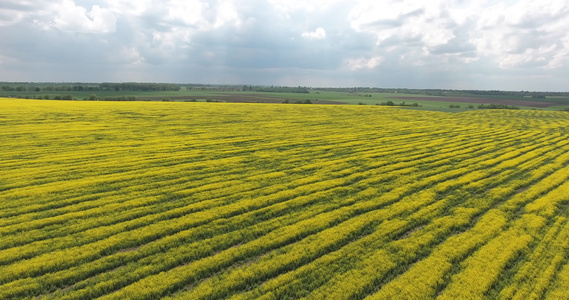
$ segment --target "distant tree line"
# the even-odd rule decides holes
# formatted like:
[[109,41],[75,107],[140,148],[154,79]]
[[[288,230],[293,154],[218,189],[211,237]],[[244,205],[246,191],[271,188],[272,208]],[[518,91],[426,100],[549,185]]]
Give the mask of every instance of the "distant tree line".
[[397,88],[385,88],[363,87],[345,87],[341,88],[313,88],[310,90],[319,91],[346,92],[347,93],[391,93],[414,94],[438,96],[470,96],[483,97],[483,96],[504,98],[513,97],[527,97],[535,99],[544,99],[548,96],[560,96],[569,97],[569,92],[545,92],[519,91],[484,90],[462,90],[440,89],[419,89]]
[[272,87],[256,87],[253,91],[260,92],[270,92],[289,93],[310,93],[309,89],[305,87],[276,87],[270,86]]
[[113,97],[109,96],[105,97],[99,97],[95,94],[92,94],[88,97],[84,98],[84,100],[99,101],[135,101],[136,99],[136,97],[132,96],[117,96]]
[[389,100],[385,102],[378,103],[375,105],[386,106],[405,106],[414,107],[418,107],[421,106],[417,103],[408,104],[404,102],[404,101],[398,104],[397,104],[390,100]]
[[186,90],[207,91],[246,91],[269,92],[304,93],[324,91],[341,92],[359,94],[364,97],[370,97],[372,93],[391,93],[412,94],[457,97],[485,97],[508,98],[528,98],[538,100],[546,99],[550,101],[556,102],[554,98],[547,99],[547,97],[569,97],[569,92],[549,92],[515,91],[489,90],[463,90],[441,89],[419,89],[397,88],[355,87],[344,87],[340,88],[328,87],[317,87],[319,88],[304,87],[236,85],[189,84],[157,83],[123,82],[125,83],[85,83],[75,82],[65,83],[43,82],[0,82],[0,92],[25,92],[30,93],[51,92],[73,92],[90,91],[94,92],[101,91],[131,91],[135,92],[144,91],[178,91],[185,87]]
[[516,110],[521,109],[518,107],[513,105],[495,104],[487,104],[489,105],[480,104],[479,106],[478,104],[478,109],[511,109]]
[[146,83],[127,82],[123,83],[101,83],[97,84],[89,83],[74,83],[70,84],[62,83],[2,83],[0,86],[0,91],[5,92],[67,92],[98,91],[179,91],[181,88],[179,84],[161,83]]
[[217,91],[228,92],[235,91],[233,92],[246,90],[248,89],[243,89],[243,87],[251,87],[253,86],[248,86],[228,85],[218,85],[198,84],[185,84],[181,86],[187,90],[194,91]]
[[99,84],[100,90],[113,91],[172,91],[179,91],[181,88],[179,84],[161,83],[146,83],[128,82],[123,83],[103,83]]
[[51,100],[75,100],[72,95],[68,94],[60,95],[23,95],[20,94],[16,95],[12,95],[9,97],[13,97],[23,99],[40,99]]
[[310,93],[310,88],[306,87],[302,87],[270,86],[264,86],[242,85],[218,85],[196,84],[186,84],[182,86],[187,90],[202,91],[240,91],[263,92],[271,92],[294,93]]

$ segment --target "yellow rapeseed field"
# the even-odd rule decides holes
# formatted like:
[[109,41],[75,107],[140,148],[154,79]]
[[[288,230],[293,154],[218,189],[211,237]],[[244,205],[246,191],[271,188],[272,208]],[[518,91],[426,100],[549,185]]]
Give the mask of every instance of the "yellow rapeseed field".
[[47,101],[0,99],[0,299],[23,298],[60,299],[154,299],[158,298],[195,299],[434,299],[569,299],[569,114],[565,112],[486,110],[452,113],[420,111],[374,106],[142,102]]

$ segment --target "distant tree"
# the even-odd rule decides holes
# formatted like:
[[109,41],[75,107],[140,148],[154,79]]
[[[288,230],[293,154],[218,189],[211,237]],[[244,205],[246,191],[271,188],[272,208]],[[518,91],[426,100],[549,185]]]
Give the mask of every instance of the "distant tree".
[[260,92],[270,92],[289,93],[310,93],[310,91],[305,87],[276,87],[272,86],[270,87],[260,87],[255,89],[255,91]]
[[509,109],[518,110],[519,108],[519,107],[512,105],[495,104],[491,104],[487,105],[482,104],[478,106],[478,109]]
[[178,91],[182,88],[178,84],[158,83],[144,83],[128,82],[123,83],[102,83],[98,85],[101,90],[128,91]]

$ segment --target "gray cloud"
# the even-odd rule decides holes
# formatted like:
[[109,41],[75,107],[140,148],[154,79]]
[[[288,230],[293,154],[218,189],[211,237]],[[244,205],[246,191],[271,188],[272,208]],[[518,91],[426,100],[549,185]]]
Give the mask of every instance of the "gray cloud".
[[456,0],[412,1],[274,0],[161,1],[91,0],[18,1],[4,0],[0,7],[0,81],[157,81],[214,83],[355,86],[537,90],[565,90],[569,72],[569,5],[565,0],[552,0],[545,4],[529,0],[509,1],[460,1]]

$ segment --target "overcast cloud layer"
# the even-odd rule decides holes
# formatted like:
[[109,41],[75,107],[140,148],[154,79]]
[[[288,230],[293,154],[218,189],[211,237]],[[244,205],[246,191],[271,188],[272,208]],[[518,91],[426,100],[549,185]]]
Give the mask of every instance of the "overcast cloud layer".
[[196,83],[257,84],[320,86],[362,86],[385,87],[569,91],[569,0],[474,1],[462,0],[373,0],[369,1],[315,0],[225,0],[210,1],[190,0],[1,0],[0,5],[0,81],[81,81],[85,82],[130,81]]

